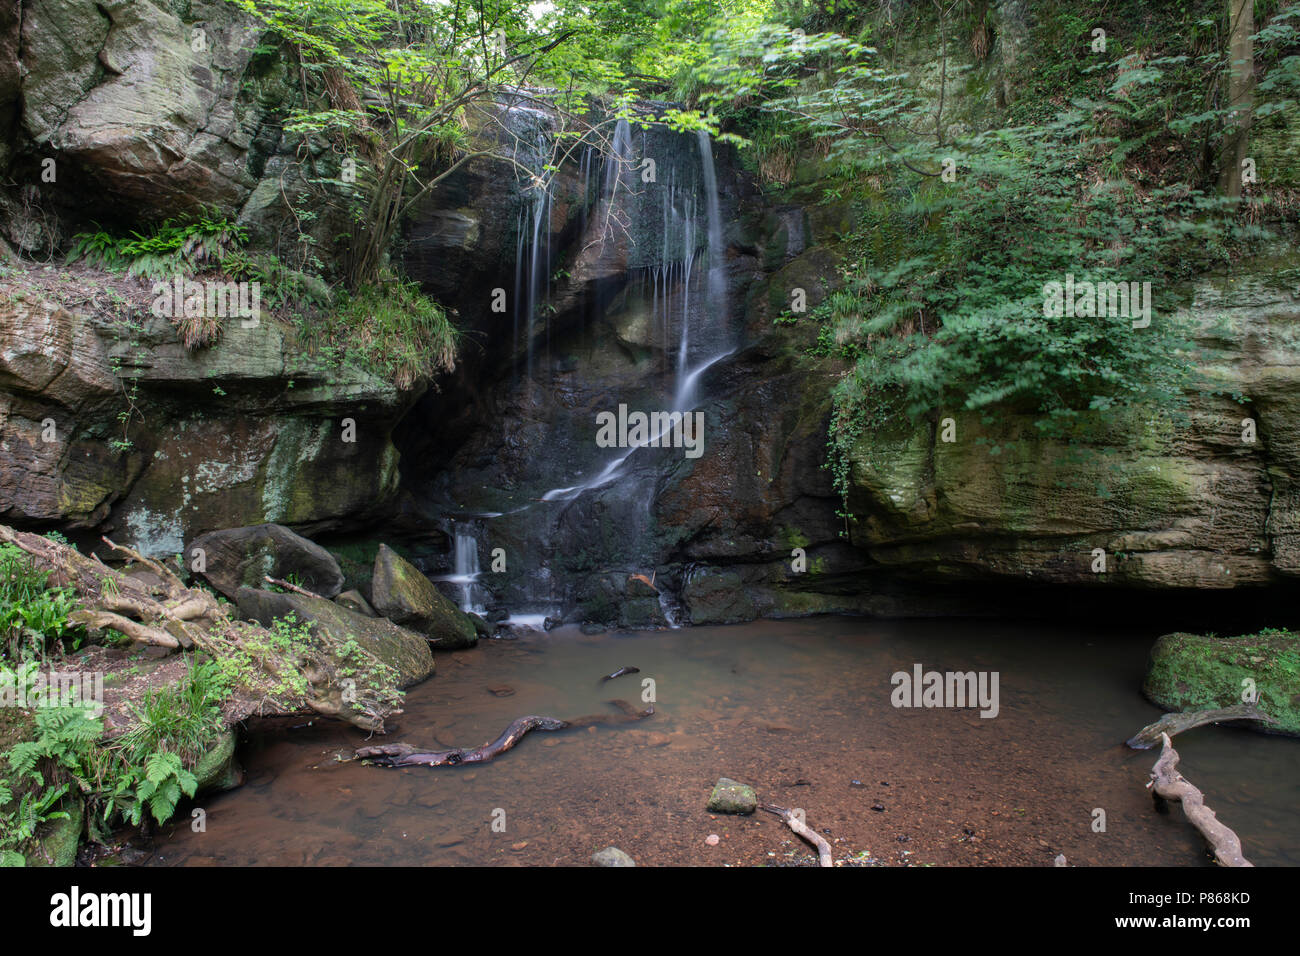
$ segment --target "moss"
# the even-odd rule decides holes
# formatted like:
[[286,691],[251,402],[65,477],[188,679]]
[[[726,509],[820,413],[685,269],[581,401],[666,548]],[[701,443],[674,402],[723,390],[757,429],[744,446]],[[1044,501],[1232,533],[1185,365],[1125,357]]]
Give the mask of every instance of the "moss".
[[1143,686],[1144,695],[1158,705],[1170,710],[1181,711],[1230,706],[1242,702],[1243,680],[1252,679],[1258,691],[1260,708],[1277,721],[1274,730],[1300,736],[1300,633],[1268,629],[1257,634],[1230,638],[1176,632],[1162,636],[1152,650],[1149,670]]
[[84,806],[80,798],[64,799],[59,809],[69,815],[65,818],[54,821],[40,834],[38,847],[27,856],[27,865],[37,867],[69,867],[74,865],[85,820]]
[[197,784],[196,793],[214,789],[219,790],[230,789],[238,784],[239,774],[233,762],[236,741],[233,729],[227,729],[218,737],[213,746],[200,757],[193,769]]

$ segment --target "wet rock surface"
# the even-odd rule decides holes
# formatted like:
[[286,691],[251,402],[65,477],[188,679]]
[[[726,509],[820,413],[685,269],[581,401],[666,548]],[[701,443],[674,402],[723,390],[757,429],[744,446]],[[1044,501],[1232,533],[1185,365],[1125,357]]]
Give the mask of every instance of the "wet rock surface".
[[471,619],[440,592],[421,572],[386,545],[381,545],[376,560],[371,585],[373,606],[379,614],[422,633],[439,649],[455,649],[473,646],[478,640],[479,630]]
[[202,552],[205,569],[202,573],[209,583],[228,598],[234,599],[241,588],[247,587],[264,589],[267,576],[289,581],[326,598],[333,598],[340,594],[344,578],[336,561],[325,549],[279,524],[262,525],[211,532],[195,538],[190,547]]

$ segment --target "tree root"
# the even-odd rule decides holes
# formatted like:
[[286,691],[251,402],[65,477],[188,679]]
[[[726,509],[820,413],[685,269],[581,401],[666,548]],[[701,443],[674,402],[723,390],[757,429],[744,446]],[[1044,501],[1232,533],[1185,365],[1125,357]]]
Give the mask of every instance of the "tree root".
[[1158,805],[1162,799],[1180,802],[1186,817],[1202,835],[1213,852],[1216,860],[1220,865],[1232,867],[1253,867],[1242,855],[1241,842],[1235,832],[1217,820],[1215,813],[1205,805],[1202,793],[1176,770],[1180,757],[1172,746],[1168,733],[1161,733],[1162,751],[1150,774],[1151,780],[1147,786],[1151,788]]
[[759,808],[776,815],[796,834],[814,846],[818,852],[820,867],[833,867],[832,852],[829,843],[812,828],[790,810],[773,804],[760,804]]
[[1249,720],[1276,724],[1275,719],[1262,712],[1255,704],[1242,703],[1231,707],[1179,713],[1169,713],[1143,728],[1126,742],[1126,746],[1140,750],[1149,749],[1160,742],[1162,734],[1174,735],[1206,724],[1235,720]]
[[528,733],[534,730],[553,731],[601,724],[624,723],[641,720],[654,715],[653,706],[639,712],[624,700],[614,700],[608,702],[622,711],[621,715],[596,714],[565,720],[550,717],[533,715],[516,718],[497,739],[474,748],[457,748],[439,751],[422,750],[405,743],[384,744],[359,748],[354,753],[352,759],[370,760],[379,766],[390,767],[424,766],[436,767],[488,761],[511,749]]
[[[148,569],[155,578],[121,573],[61,542],[0,525],[0,542],[9,542],[30,555],[37,566],[50,571],[49,585],[69,587],[75,592],[79,608],[68,617],[72,623],[98,630],[112,628],[139,644],[172,649],[200,649],[215,660],[225,661],[239,677],[238,700],[229,703],[229,719],[242,719],[253,714],[315,712],[345,720],[368,731],[383,732],[385,718],[398,711],[391,689],[378,685],[345,700],[336,647],[326,637],[310,633],[286,650],[284,640],[257,624],[234,619],[232,607],[221,604],[209,590],[188,587],[173,569],[132,549],[102,537],[109,549]],[[276,582],[295,590],[303,590],[283,582]]]

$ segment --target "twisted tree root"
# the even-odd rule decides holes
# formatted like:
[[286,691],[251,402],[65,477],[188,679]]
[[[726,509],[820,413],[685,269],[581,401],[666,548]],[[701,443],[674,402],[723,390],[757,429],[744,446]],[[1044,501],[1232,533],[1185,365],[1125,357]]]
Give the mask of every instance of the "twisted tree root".
[[760,808],[781,818],[792,831],[814,846],[818,851],[820,867],[833,867],[832,852],[829,843],[811,827],[807,826],[805,822],[788,809],[772,804],[759,804]]
[[1217,820],[1215,813],[1205,805],[1202,792],[1175,770],[1180,758],[1172,746],[1168,734],[1161,733],[1162,751],[1150,774],[1151,780],[1147,786],[1153,789],[1153,794],[1158,804],[1161,799],[1180,802],[1186,817],[1201,834],[1214,852],[1215,859],[1220,865],[1234,867],[1253,867],[1242,855],[1241,842],[1235,832]]
[[1169,713],[1145,727],[1127,741],[1126,745],[1133,749],[1149,749],[1159,743],[1163,732],[1171,736],[1206,724],[1234,720],[1249,720],[1276,724],[1275,719],[1262,712],[1255,704],[1242,703],[1231,707],[1180,713]]
[[545,716],[532,715],[516,718],[497,739],[474,748],[457,748],[439,751],[422,750],[405,743],[384,744],[358,748],[353,755],[353,759],[371,760],[377,765],[387,767],[425,766],[436,767],[488,761],[512,748],[529,732],[535,730],[550,731],[609,723],[623,723],[641,720],[654,714],[653,706],[639,712],[623,700],[614,700],[609,702],[622,711],[622,715],[590,715],[567,721]]

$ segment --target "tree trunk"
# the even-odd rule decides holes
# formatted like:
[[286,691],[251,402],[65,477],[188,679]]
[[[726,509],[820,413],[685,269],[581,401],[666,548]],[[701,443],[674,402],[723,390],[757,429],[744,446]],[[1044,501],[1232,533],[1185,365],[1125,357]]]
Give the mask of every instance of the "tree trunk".
[[1253,46],[1252,37],[1255,32],[1253,12],[1253,0],[1228,0],[1229,39],[1228,106],[1230,112],[1219,182],[1220,191],[1231,200],[1239,200],[1242,189],[1242,166],[1246,156],[1251,123],[1254,80]]

